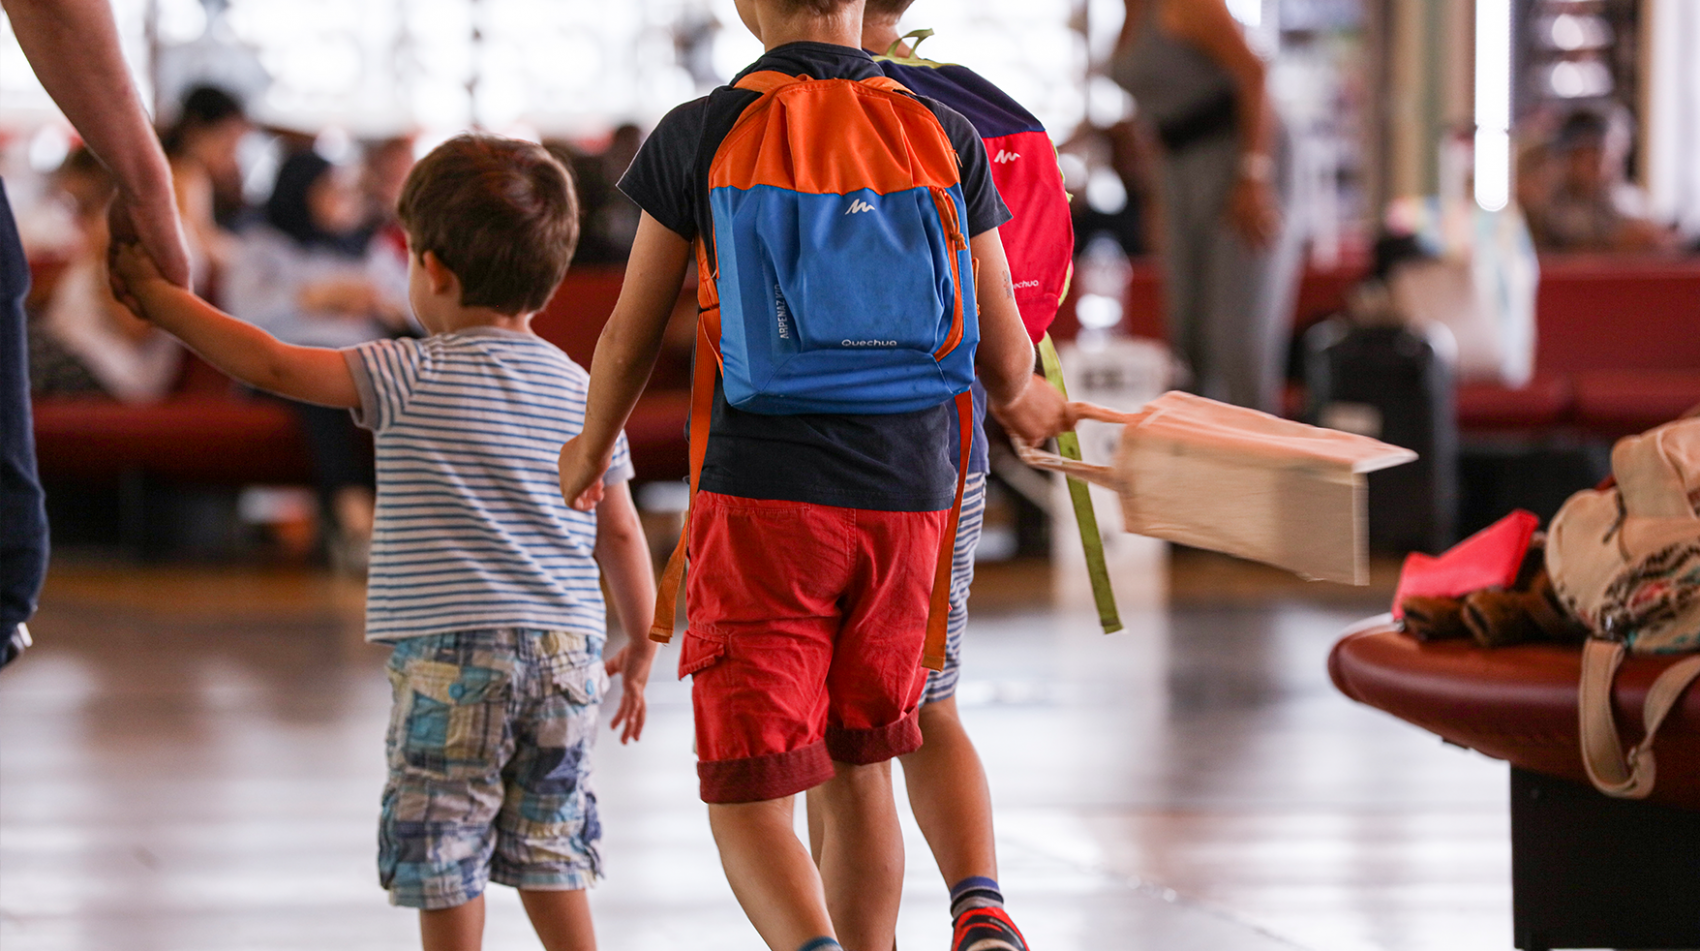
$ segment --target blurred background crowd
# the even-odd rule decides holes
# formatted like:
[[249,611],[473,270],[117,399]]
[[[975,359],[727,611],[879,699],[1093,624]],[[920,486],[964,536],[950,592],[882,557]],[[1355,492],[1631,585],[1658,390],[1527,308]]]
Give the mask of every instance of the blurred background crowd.
[[[1050,129],[1072,198],[1077,256],[1074,284],[1054,334],[1082,361],[1120,365],[1133,380],[1087,380],[1110,403],[1173,383],[1327,424],[1397,436],[1398,399],[1428,403],[1430,453],[1446,471],[1425,492],[1445,511],[1404,543],[1431,548],[1473,524],[1470,509],[1501,510],[1516,466],[1560,452],[1576,479],[1601,457],[1587,437],[1617,434],[1579,417],[1577,371],[1542,348],[1566,331],[1557,280],[1579,270],[1603,281],[1690,274],[1700,241],[1700,78],[1687,51],[1700,41],[1700,10],[1682,0],[1229,0],[1249,51],[1266,67],[1262,93],[1279,125],[1274,276],[1255,303],[1201,303],[1196,319],[1178,312],[1222,280],[1200,271],[1184,225],[1189,146],[1170,138],[1161,88],[1139,87],[1136,17],[1164,5],[1113,0],[924,0],[903,22],[936,29],[922,55],[967,62],[1031,108]],[[481,0],[265,3],[261,0],[117,0],[115,10],[174,172],[200,293],[291,343],[338,346],[418,331],[405,302],[406,249],[391,210],[413,159],[467,124],[542,140],[574,169],[584,222],[574,273],[558,302],[564,323],[606,317],[577,279],[620,273],[639,214],[614,186],[650,128],[670,106],[723,82],[757,51],[726,0],[657,0],[607,5]],[[175,343],[132,318],[106,291],[104,206],[114,186],[34,84],[7,32],[0,33],[0,159],[32,264],[30,348],[45,473],[103,516],[58,518],[61,534],[149,534],[137,506],[164,493],[172,468],[126,458],[120,431],[146,431],[144,416],[93,422],[92,401],[117,401],[142,414],[195,393],[251,403],[266,399],[208,382]],[[323,557],[357,572],[372,522],[370,449],[343,414],[295,404],[283,432],[311,462],[311,495],[282,467],[209,480],[239,483],[234,512],[289,557]],[[1353,327],[1401,324],[1448,370],[1446,381],[1383,404],[1319,388],[1317,371]],[[1220,385],[1187,320],[1220,323],[1254,307],[1271,313],[1254,386]],[[69,439],[107,432],[100,466],[61,456],[45,412]],[[1605,370],[1693,371],[1684,356],[1635,360]],[[1010,488],[992,521],[1023,525],[1024,493]],[[1678,312],[1694,291],[1681,280],[1658,293]],[[159,426],[211,426],[207,416],[155,417]],[[1697,383],[1666,373],[1672,406]],[[1124,346],[1167,345],[1166,360]]]

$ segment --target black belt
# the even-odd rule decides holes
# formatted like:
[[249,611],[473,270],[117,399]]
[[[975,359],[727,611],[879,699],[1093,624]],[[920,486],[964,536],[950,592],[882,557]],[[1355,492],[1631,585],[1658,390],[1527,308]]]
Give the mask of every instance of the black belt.
[[1157,135],[1169,152],[1178,152],[1195,143],[1223,131],[1233,129],[1237,121],[1237,92],[1230,89],[1221,91],[1187,114],[1175,119],[1157,124]]

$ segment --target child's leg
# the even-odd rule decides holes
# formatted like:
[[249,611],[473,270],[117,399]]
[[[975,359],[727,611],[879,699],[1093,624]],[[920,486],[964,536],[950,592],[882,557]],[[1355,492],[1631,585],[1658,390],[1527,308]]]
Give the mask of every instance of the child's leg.
[[464,903],[450,908],[420,911],[420,926],[423,951],[480,951],[485,918],[484,896],[480,895]]
[[772,951],[794,951],[815,938],[834,935],[819,872],[793,831],[793,796],[749,803],[709,803],[710,824],[729,883],[749,919]]
[[880,949],[893,947],[904,872],[904,850],[892,789],[889,761],[859,766],[835,761],[835,777],[818,788],[822,831],[819,848],[819,862],[828,909],[841,942],[849,949]]
[[604,681],[600,648],[589,635],[570,631],[514,631],[518,670],[508,727],[515,740],[513,755],[503,767],[504,802],[495,822],[496,844],[490,866],[490,879],[516,888],[541,943],[547,951],[594,951],[597,944],[586,890],[600,870],[600,820],[592,784],[591,762],[594,736]]
[[920,749],[901,758],[910,805],[948,887],[971,877],[996,878],[997,870],[990,794],[982,763],[960,720],[954,696],[922,706],[919,719],[924,741]]
[[594,951],[596,945],[593,924],[586,890],[550,890],[520,889],[519,894],[534,929],[546,951]]

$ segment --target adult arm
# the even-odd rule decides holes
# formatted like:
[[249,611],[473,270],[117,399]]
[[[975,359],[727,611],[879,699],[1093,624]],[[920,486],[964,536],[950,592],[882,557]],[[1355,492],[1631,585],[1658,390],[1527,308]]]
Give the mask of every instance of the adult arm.
[[1229,11],[1224,0],[1146,0],[1163,3],[1158,13],[1162,27],[1216,61],[1234,80],[1240,107],[1237,112],[1241,158],[1238,181],[1229,196],[1228,216],[1242,236],[1255,247],[1268,246],[1280,228],[1280,215],[1271,184],[1274,172],[1275,117],[1266,92],[1266,65],[1245,40],[1241,27]]
[[113,241],[140,240],[170,283],[188,287],[190,267],[173,195],[170,170],[123,60],[110,5],[106,0],[1,0],[21,48],[43,86],[93,152],[114,175],[120,195],[113,208]]
[[1062,395],[1033,373],[1034,353],[1015,299],[1013,279],[997,228],[973,236],[969,242],[978,267],[976,298],[979,310],[980,343],[976,353],[976,372],[988,394],[988,409],[1011,432],[1031,442],[1040,442],[1072,426]]
[[560,481],[564,499],[577,510],[590,511],[603,496],[602,477],[610,462],[617,439],[648,380],[691,258],[691,243],[644,212],[641,217],[618,301],[600,336],[591,365],[585,420],[582,432],[563,446],[560,457]]
[[129,298],[146,318],[177,337],[216,368],[251,386],[304,402],[333,407],[357,408],[361,403],[356,383],[341,350],[287,345],[258,328],[227,315],[181,287],[174,286],[159,275],[150,258],[135,245],[126,245],[118,252],[115,272]]
[[640,739],[646,718],[645,688],[658,645],[647,636],[657,595],[647,542],[630,491],[629,482],[623,481],[607,487],[603,499],[596,509],[597,529],[595,556],[605,578],[626,637],[626,644],[606,661],[607,674],[624,676],[621,704],[610,722],[611,730],[623,727],[621,743]]

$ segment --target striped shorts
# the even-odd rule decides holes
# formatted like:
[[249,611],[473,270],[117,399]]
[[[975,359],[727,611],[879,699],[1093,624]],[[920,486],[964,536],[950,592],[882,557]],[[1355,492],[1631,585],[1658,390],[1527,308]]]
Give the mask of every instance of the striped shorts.
[[606,678],[601,661],[602,638],[577,632],[500,629],[457,632],[398,640],[387,667],[395,699],[386,743],[389,774],[382,797],[379,840],[379,879],[394,904],[425,909],[452,908],[479,896],[489,880],[523,889],[572,890],[585,888],[599,875],[600,824],[590,774],[593,735]]
[[963,634],[967,621],[967,602],[974,575],[974,555],[982,533],[987,477],[985,473],[970,473],[966,478],[962,507],[953,556],[947,636],[946,660],[942,670],[929,672],[921,704],[935,703],[955,696],[960,672],[960,658]]

